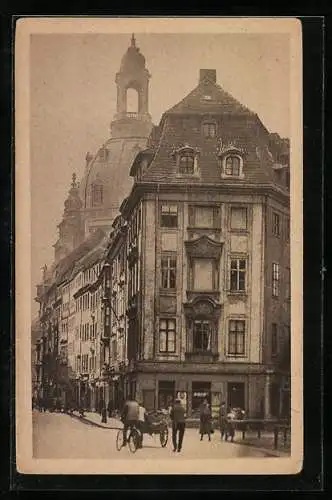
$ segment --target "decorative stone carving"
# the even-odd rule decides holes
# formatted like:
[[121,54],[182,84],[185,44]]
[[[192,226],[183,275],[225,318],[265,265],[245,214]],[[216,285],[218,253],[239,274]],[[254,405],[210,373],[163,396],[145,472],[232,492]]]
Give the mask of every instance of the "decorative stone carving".
[[197,239],[186,241],[185,245],[188,255],[192,258],[211,258],[216,260],[220,259],[223,245],[223,242],[213,240],[209,236],[203,235]]
[[221,309],[221,305],[215,302],[212,298],[204,296],[198,296],[190,302],[184,304],[184,311],[187,316],[192,317],[205,316],[211,318],[218,318],[220,314]]

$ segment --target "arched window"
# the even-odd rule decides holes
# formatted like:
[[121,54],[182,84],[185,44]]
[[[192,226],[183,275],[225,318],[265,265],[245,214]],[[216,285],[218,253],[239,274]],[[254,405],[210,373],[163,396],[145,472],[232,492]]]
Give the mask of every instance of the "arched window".
[[199,155],[199,151],[191,146],[187,144],[186,145],[177,149],[173,151],[172,156],[175,160],[177,169],[178,176],[199,176],[199,160],[198,162]]
[[137,90],[132,88],[128,88],[127,91],[126,109],[127,113],[138,113],[139,109],[139,96]]
[[192,151],[184,151],[180,153],[179,172],[180,174],[189,175],[193,175],[194,173],[194,155]]
[[228,155],[225,160],[225,174],[229,176],[240,176],[240,172],[241,162],[239,157],[235,155]]

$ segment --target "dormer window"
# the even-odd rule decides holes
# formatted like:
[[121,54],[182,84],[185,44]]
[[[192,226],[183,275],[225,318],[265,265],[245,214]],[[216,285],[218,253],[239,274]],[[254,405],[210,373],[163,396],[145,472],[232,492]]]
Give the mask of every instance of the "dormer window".
[[194,157],[191,151],[184,151],[180,156],[179,173],[185,175],[193,175],[194,173]]
[[244,177],[243,170],[243,152],[239,149],[235,147],[228,147],[223,148],[218,155],[220,163],[221,171],[221,178],[235,178],[240,179]]
[[229,176],[237,176],[237,178],[240,174],[240,161],[241,163],[240,157],[234,155],[230,155],[225,158],[225,174]]
[[199,152],[193,148],[189,146],[184,147],[179,149],[172,154],[176,160],[178,174],[181,176],[191,176],[198,175],[198,158]]
[[206,138],[215,138],[216,136],[216,124],[213,122],[204,122],[202,126],[203,136]]

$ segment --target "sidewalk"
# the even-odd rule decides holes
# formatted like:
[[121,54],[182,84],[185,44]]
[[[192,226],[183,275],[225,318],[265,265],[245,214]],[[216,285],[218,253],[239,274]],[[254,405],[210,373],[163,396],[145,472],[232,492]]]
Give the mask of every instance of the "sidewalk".
[[280,435],[279,440],[278,447],[276,450],[274,447],[274,436],[273,432],[262,432],[260,439],[257,436],[257,432],[246,432],[245,439],[242,439],[242,432],[237,431],[235,434],[234,441],[235,444],[246,445],[261,449],[266,451],[270,453],[281,457],[283,456],[285,457],[290,456],[291,450],[290,443],[290,439],[287,439],[286,446],[284,444],[283,439]]
[[101,422],[102,418],[100,414],[96,412],[84,412],[84,417],[80,417],[78,411],[74,411],[72,415],[75,418],[77,418],[83,422],[103,428],[114,429],[122,429],[123,425],[119,419],[112,417],[107,417],[107,423],[103,423]]

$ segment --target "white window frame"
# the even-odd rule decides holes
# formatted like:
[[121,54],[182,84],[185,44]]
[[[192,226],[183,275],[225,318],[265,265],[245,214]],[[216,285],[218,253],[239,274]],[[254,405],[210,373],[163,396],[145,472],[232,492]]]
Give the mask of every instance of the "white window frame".
[[[235,254],[237,255],[230,255],[229,258],[229,293],[240,294],[246,294],[248,289],[248,273],[249,269],[248,256],[246,255],[241,255]],[[232,271],[237,270],[237,285],[236,289],[232,289]],[[240,283],[240,275],[241,271],[245,273],[244,282],[244,289],[240,289],[239,285]],[[245,261],[245,267],[244,271],[240,267],[239,261]],[[232,268],[232,261],[237,261],[236,269]]]
[[[244,177],[243,168],[244,162],[243,158],[239,153],[235,152],[229,152],[226,154],[222,155],[221,162],[222,167],[221,176],[223,178],[239,179],[243,179]],[[228,174],[226,171],[226,167],[227,159],[231,157],[236,157],[239,161],[239,175]]]
[[[159,320],[159,353],[164,354],[175,354],[176,352],[176,344],[177,322],[175,317],[160,317]],[[173,332],[174,336],[174,348],[175,349],[171,350],[168,348],[169,341],[168,337],[170,332]],[[166,337],[166,349],[164,350],[161,349],[161,343],[160,341],[161,333],[165,333]],[[166,322],[166,329],[160,327],[163,321]],[[174,322],[173,323],[174,328],[170,328],[169,325],[170,322]]]
[[[234,317],[236,316],[227,318],[227,355],[228,357],[237,358],[246,358],[247,344],[248,326],[248,322],[246,318],[242,317]],[[237,353],[236,351],[235,353],[230,351],[230,336],[231,332],[236,332],[236,334],[242,333],[238,330],[231,330],[231,322],[241,322],[244,324],[243,335],[243,352]]]

